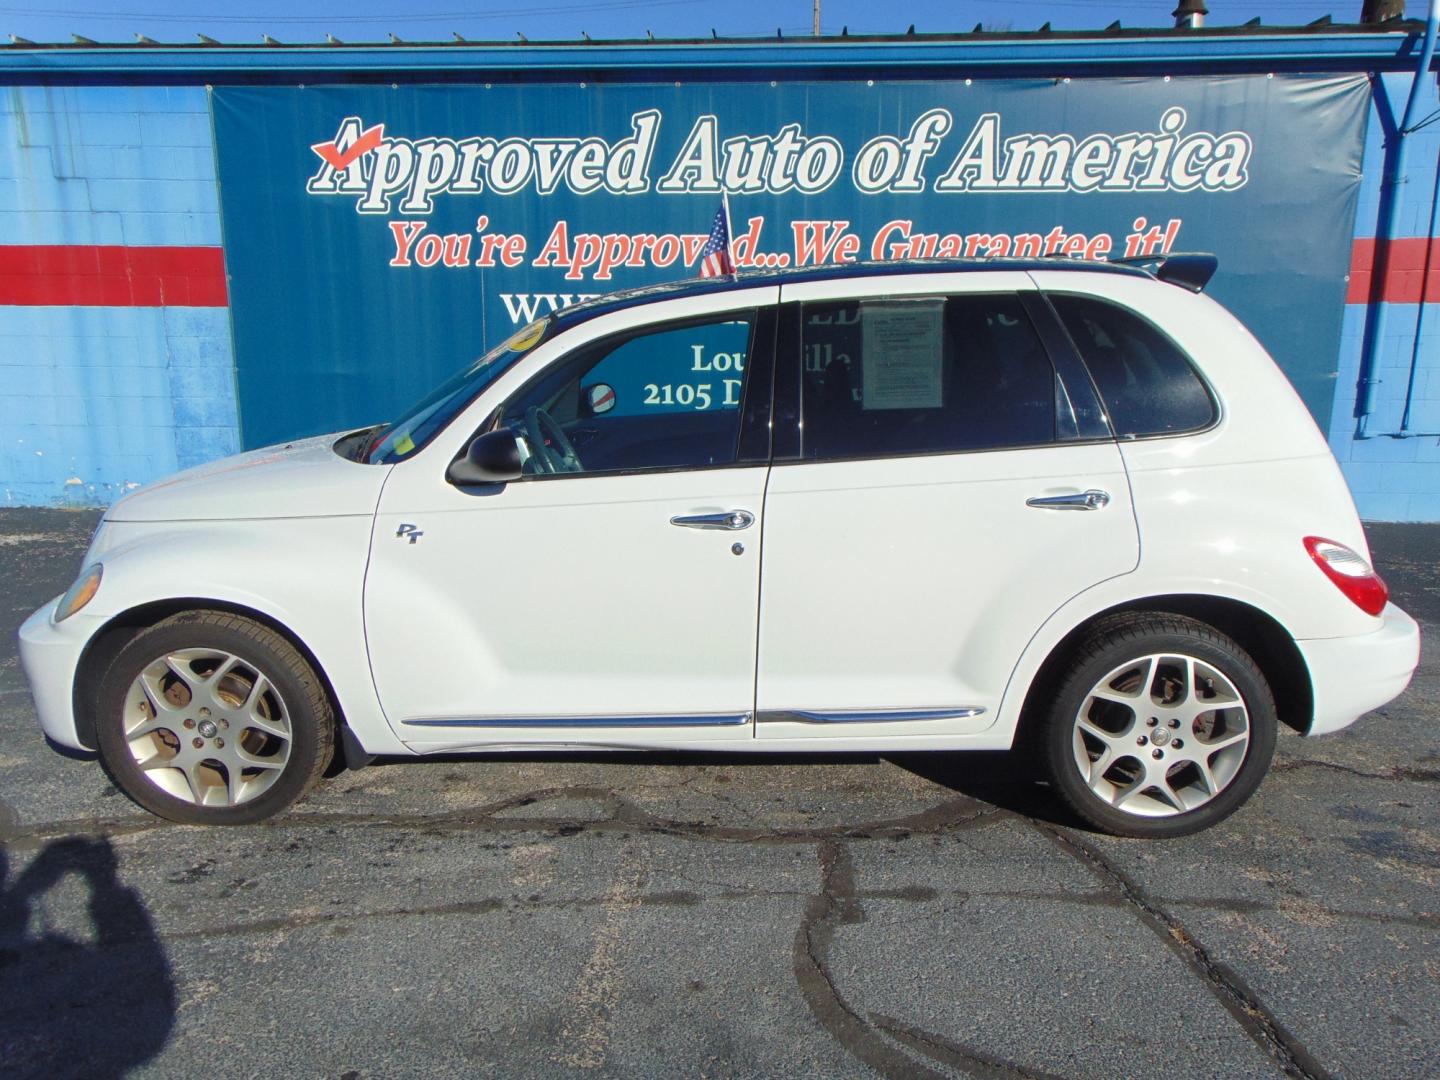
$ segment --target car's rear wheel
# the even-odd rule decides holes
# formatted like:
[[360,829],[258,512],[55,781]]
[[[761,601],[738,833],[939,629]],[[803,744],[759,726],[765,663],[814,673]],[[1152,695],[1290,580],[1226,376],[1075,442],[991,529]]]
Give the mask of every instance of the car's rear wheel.
[[280,634],[252,620],[219,611],[180,613],[140,632],[119,653],[101,682],[96,735],[103,763],[119,787],[142,807],[171,820],[194,824],[249,824],[279,813],[306,793],[322,773],[333,755],[335,720],[322,684],[301,653]]
[[1205,623],[1179,616],[1141,613],[1103,621],[1081,644],[1060,682],[1042,729],[1042,753],[1051,782],[1068,805],[1088,823],[1116,835],[1157,838],[1184,835],[1213,825],[1238,809],[1258,787],[1272,759],[1277,727],[1274,700],[1260,669],[1237,643]]

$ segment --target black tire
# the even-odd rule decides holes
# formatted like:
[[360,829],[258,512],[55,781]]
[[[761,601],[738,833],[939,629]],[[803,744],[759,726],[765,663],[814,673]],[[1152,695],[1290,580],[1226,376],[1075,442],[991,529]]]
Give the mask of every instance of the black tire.
[[[1272,761],[1277,729],[1277,715],[1271,690],[1256,663],[1237,643],[1208,624],[1186,617],[1160,613],[1134,613],[1101,620],[1081,643],[1057,683],[1050,709],[1041,722],[1038,751],[1045,771],[1062,800],[1090,826],[1115,835],[1141,838],[1164,838],[1186,835],[1212,826],[1236,811],[1258,787]],[[1076,735],[1079,712],[1105,677],[1135,659],[1164,654],[1194,658],[1229,680],[1245,707],[1249,737],[1242,762],[1222,787],[1196,808],[1169,812],[1168,816],[1148,816],[1118,808],[1091,789],[1076,760],[1078,742],[1097,758],[1105,744]],[[1152,743],[1142,748],[1138,742],[1124,759],[1117,750],[1113,774],[1123,780],[1145,765],[1144,754],[1164,761],[1165,750]],[[1121,712],[1114,728],[1116,741],[1155,737],[1148,718],[1135,714],[1127,729]],[[1178,762],[1165,765],[1180,782],[1190,780],[1192,797],[1198,798],[1204,789],[1198,774]],[[1179,730],[1160,734],[1166,740],[1191,733]],[[1143,712],[1161,712],[1165,706],[1150,705]]]
[[[196,611],[177,614],[139,632],[118,654],[99,684],[97,715],[97,742],[102,764],[115,784],[138,805],[165,819],[187,824],[248,825],[279,814],[306,794],[319,778],[333,757],[336,726],[334,714],[320,679],[299,651],[281,634],[248,618],[219,611]],[[133,703],[129,701],[135,681],[149,666],[180,649],[213,650],[240,658],[250,671],[262,673],[282,702],[289,730],[288,751],[279,774],[259,793],[229,805],[202,805],[164,790],[140,768],[123,726]],[[201,733],[193,728],[194,717],[186,716],[192,727],[177,733],[187,741]],[[241,741],[237,732],[231,743]]]

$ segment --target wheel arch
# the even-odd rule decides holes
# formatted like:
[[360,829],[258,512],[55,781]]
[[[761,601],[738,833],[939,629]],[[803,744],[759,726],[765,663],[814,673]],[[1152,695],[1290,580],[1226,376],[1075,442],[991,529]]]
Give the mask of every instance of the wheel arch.
[[1091,630],[1104,619],[1131,613],[1165,613],[1187,616],[1208,624],[1236,641],[1254,660],[1272,689],[1280,722],[1303,734],[1308,731],[1314,715],[1314,693],[1309,671],[1293,637],[1278,620],[1256,606],[1234,598],[1215,595],[1178,593],[1134,599],[1116,604],[1088,616],[1063,636],[1051,649],[1029,683],[1021,708],[1014,742],[1018,746],[1031,737],[1043,715],[1044,704],[1050,692],[1057,686],[1074,654]]
[[[91,636],[78,662],[72,690],[72,702],[77,736],[87,748],[93,749],[97,746],[94,708],[100,681],[118,654],[137,633],[177,614],[199,611],[218,611],[247,618],[279,634],[300,652],[319,679],[336,718],[339,735],[346,729],[345,713],[330,676],[316,654],[294,630],[267,612],[237,602],[201,597],[177,597],[150,601],[129,608],[113,617]],[[337,749],[344,744],[337,738]]]

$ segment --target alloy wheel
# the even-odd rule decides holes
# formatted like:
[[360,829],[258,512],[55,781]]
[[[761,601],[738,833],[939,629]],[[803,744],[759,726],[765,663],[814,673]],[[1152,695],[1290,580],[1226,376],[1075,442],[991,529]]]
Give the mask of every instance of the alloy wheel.
[[147,665],[132,682],[124,702],[123,737],[135,763],[147,780],[168,795],[205,807],[236,806],[260,796],[278,780],[289,762],[293,739],[290,714],[274,683],[256,666],[242,657],[216,648],[173,649]]
[[1216,667],[1188,654],[1168,653],[1143,656],[1123,663],[1101,678],[1083,699],[1073,724],[1073,760],[1083,782],[1106,804],[1125,813],[1148,818],[1167,817],[1195,810],[1210,802],[1234,780],[1245,761],[1251,734],[1248,706],[1232,681]]

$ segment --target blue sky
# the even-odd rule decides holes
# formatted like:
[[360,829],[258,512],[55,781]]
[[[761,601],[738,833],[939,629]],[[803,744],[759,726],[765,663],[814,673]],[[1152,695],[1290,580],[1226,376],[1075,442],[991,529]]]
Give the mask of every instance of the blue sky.
[[[471,39],[513,39],[518,31],[531,40],[576,38],[585,30],[593,37],[643,37],[648,29],[658,37],[709,35],[712,28],[725,35],[809,34],[812,0],[501,0],[467,4],[462,0],[242,0],[225,4],[214,0],[40,0],[34,4],[0,0],[0,34],[13,34],[36,41],[69,41],[72,31],[99,41],[133,41],[137,32],[160,41],[194,41],[197,31],[226,42],[257,42],[263,31],[283,42],[321,41],[327,31],[346,41],[385,40],[392,30],[405,40],[448,40],[454,30]],[[1169,26],[1175,0],[911,0],[902,4],[878,4],[873,0],[822,0],[822,27],[828,34],[848,25],[851,32],[903,32],[912,21],[921,32],[968,31],[979,21],[994,29],[1032,30],[1049,20],[1057,28],[1097,28],[1119,19],[1125,26]],[[1330,13],[1338,23],[1357,21],[1362,0],[1208,0],[1210,25],[1235,25],[1258,15],[1267,25],[1298,25]],[[1409,0],[1412,15],[1426,6],[1419,0]]]

